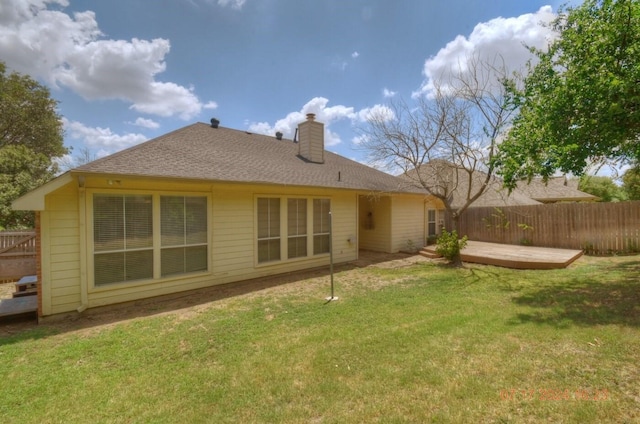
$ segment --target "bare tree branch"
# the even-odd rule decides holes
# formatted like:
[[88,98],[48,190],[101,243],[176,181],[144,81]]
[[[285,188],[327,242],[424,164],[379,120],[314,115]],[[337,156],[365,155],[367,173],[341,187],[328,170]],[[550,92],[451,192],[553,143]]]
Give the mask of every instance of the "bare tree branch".
[[371,160],[406,179],[408,183],[424,189],[425,193],[439,199],[452,217],[456,228],[459,216],[488,189],[494,177],[491,161],[497,146],[511,122],[515,109],[508,95],[507,83],[511,83],[503,58],[498,56],[492,61],[482,61],[476,56],[471,56],[446,80],[434,80],[431,94],[416,99],[414,104],[409,104],[403,100],[390,102],[386,111],[370,117],[365,128],[361,128],[363,141],[361,145],[368,153]]

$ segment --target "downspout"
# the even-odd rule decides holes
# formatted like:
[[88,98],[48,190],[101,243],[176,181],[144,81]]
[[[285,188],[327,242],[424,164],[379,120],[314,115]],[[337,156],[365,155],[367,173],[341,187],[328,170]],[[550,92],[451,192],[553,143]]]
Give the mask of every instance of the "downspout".
[[43,292],[42,261],[42,252],[41,223],[41,211],[35,211],[35,227],[36,237],[35,241],[36,253],[36,277],[38,282],[37,287],[37,319],[39,320],[44,316],[43,309]]
[[77,309],[77,313],[81,313],[88,308],[88,291],[87,268],[87,260],[86,256],[87,248],[86,225],[86,203],[85,180],[84,176],[78,176],[79,197],[78,203],[79,221],[79,235],[80,259],[80,284],[81,304]]

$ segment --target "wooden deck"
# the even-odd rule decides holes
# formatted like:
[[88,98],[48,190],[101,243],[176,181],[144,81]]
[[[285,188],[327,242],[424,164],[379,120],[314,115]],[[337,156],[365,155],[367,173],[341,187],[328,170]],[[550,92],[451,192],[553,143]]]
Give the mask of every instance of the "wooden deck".
[[[467,246],[462,250],[461,255],[463,261],[468,262],[499,266],[518,269],[556,269],[565,268],[577,259],[583,254],[583,250],[575,250],[539,247],[501,244],[473,241],[468,241]],[[435,254],[435,246],[428,246],[422,250],[428,254]]]
[[22,297],[18,297],[7,299],[0,299],[0,320],[9,318],[33,316],[35,318],[37,315],[37,296],[26,296]]

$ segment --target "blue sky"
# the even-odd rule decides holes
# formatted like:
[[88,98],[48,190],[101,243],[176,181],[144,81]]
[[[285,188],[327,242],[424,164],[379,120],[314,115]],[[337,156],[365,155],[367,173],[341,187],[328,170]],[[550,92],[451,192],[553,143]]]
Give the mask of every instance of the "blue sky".
[[551,32],[539,23],[550,21],[562,1],[502,0],[157,0],[2,0],[0,7],[0,58],[9,68],[32,76],[50,88],[52,97],[58,100],[65,127],[65,144],[74,148],[73,156],[83,147],[98,158],[189,124],[219,118],[222,126],[270,134],[280,129],[289,139],[306,112],[316,112],[318,120],[325,122],[327,149],[366,163],[366,153],[359,149],[356,131],[371,110],[395,98],[410,99],[428,92],[430,78],[473,54],[503,56],[512,69],[522,66],[529,56],[522,43],[545,46]]

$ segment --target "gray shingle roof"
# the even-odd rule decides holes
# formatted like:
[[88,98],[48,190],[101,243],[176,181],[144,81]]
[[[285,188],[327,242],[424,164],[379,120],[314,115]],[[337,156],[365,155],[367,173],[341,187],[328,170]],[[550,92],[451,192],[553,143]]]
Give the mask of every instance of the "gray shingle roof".
[[76,168],[71,172],[85,174],[102,174],[229,182],[287,185],[389,192],[423,193],[423,191],[410,187],[401,179],[330,152],[325,151],[325,164],[311,163],[298,156],[298,144],[288,140],[221,127],[215,128],[203,123],[195,123],[109,156]]
[[[516,188],[510,192],[503,187],[502,180],[496,177],[489,179],[487,190],[469,207],[496,207],[530,205],[562,201],[596,201],[597,197],[578,190],[578,180],[567,180],[563,177],[552,177],[545,183],[541,178],[535,178],[529,183],[522,181],[518,183]],[[461,207],[466,201],[469,184],[467,175],[461,170],[459,178],[454,177],[455,165],[442,160],[435,160],[422,165],[419,169],[420,175],[433,183],[435,188],[441,193],[451,193],[452,201],[452,207],[457,208]],[[472,195],[477,192],[486,179],[486,173],[478,170],[473,173],[472,184]],[[404,177],[410,180],[416,181],[416,170],[411,170]],[[440,189],[435,185],[441,184]]]
[[598,197],[578,190],[578,179],[568,180],[563,176],[558,177],[550,177],[546,183],[541,178],[534,178],[528,183],[525,181],[518,182],[517,189],[530,198],[543,202],[568,201],[597,201]]

